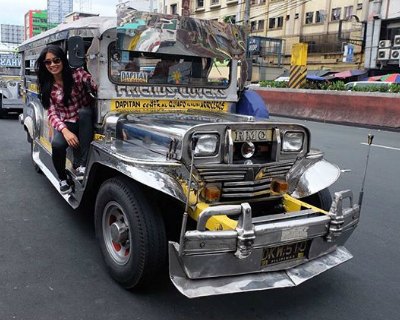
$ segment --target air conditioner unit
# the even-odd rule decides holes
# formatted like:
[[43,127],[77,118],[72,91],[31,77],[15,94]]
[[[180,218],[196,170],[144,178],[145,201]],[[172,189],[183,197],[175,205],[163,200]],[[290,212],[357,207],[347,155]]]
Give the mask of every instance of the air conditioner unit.
[[396,60],[399,60],[400,58],[400,49],[393,49],[391,50],[390,59]]
[[391,52],[390,48],[385,48],[383,49],[379,49],[378,52],[378,58],[376,59],[381,60],[389,60],[390,58],[390,52]]
[[400,35],[396,35],[394,38],[393,46],[396,47],[400,47]]
[[379,43],[379,48],[386,48],[391,47],[391,41],[389,40],[380,40]]

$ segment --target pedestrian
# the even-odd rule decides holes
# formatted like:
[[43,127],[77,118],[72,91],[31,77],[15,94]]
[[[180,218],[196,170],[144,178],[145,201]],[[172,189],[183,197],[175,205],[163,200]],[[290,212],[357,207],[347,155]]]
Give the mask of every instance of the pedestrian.
[[72,183],[69,181],[66,169],[66,152],[68,147],[72,148],[74,157],[73,164],[74,174],[78,180],[82,180],[84,176],[88,153],[93,136],[93,130],[92,111],[91,104],[93,100],[88,91],[97,92],[97,87],[89,73],[82,68],[72,69],[69,65],[66,55],[60,46],[52,45],[48,45],[42,51],[36,62],[35,68],[38,78],[38,84],[41,102],[43,106],[48,112],[48,118],[49,122],[54,129],[54,133],[52,141],[52,160],[59,179],[60,191],[63,195],[72,191]]

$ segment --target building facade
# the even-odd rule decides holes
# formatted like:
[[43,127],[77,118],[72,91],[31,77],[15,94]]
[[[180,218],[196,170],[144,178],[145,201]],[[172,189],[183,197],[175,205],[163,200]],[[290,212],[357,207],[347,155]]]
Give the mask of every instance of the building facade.
[[42,32],[52,28],[56,26],[58,24],[50,23],[48,22],[48,18],[47,11],[45,10],[30,10],[25,14],[24,23],[24,39],[28,39]]
[[10,44],[19,44],[23,42],[24,38],[24,27],[22,26],[16,25],[2,24],[0,25],[1,33],[1,43]]
[[399,64],[400,52],[400,2],[392,0],[374,0],[369,7],[366,24],[365,64],[365,68],[382,70],[386,72],[400,72]]
[[54,24],[58,24],[64,21],[64,17],[68,14],[72,12],[73,12],[73,0],[48,0],[47,2],[48,22]]
[[[280,59],[284,65],[290,64],[290,55],[293,44],[301,42],[308,44],[308,69],[343,69],[358,68],[364,64],[362,53],[364,26],[361,22],[365,17],[368,6],[368,0],[312,0],[308,1],[300,0],[247,0],[243,1],[229,0],[192,0],[192,14],[200,18],[211,19],[217,19],[245,25],[250,36],[265,37],[282,40],[282,56],[261,55],[260,63],[276,65]],[[352,61],[343,62],[344,47],[350,42],[352,46]]]

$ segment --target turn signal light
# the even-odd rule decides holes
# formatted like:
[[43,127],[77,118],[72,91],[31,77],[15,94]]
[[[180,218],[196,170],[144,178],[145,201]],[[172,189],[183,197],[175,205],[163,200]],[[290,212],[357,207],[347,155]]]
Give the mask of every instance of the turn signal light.
[[283,194],[288,192],[288,184],[285,180],[279,179],[273,179],[271,182],[271,192],[277,194]]
[[221,191],[219,187],[215,185],[208,185],[210,186],[206,186],[204,190],[204,195],[205,199],[209,202],[215,202],[219,200],[221,195]]

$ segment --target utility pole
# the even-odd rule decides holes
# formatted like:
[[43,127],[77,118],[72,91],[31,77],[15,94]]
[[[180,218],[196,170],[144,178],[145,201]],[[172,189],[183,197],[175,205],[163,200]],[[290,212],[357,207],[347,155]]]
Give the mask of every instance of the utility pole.
[[250,6],[250,0],[245,0],[245,7],[244,11],[243,20],[244,26],[246,31],[249,31],[249,24]]

